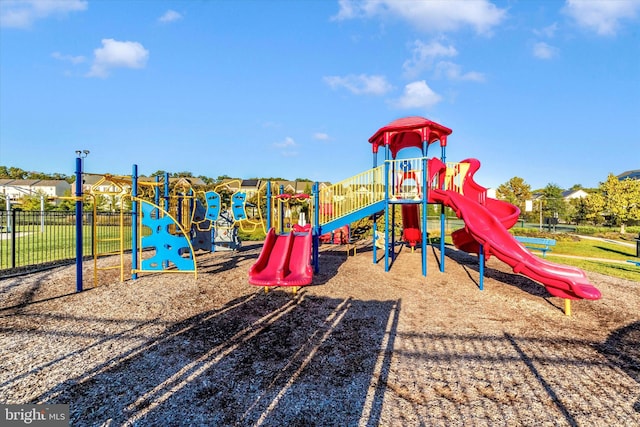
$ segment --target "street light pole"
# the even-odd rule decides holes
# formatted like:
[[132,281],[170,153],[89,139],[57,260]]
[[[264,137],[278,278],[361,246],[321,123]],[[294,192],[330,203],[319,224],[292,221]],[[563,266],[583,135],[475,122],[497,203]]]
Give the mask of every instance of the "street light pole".
[[76,160],[75,164],[76,184],[75,188],[76,204],[76,292],[81,292],[83,288],[83,220],[82,216],[83,212],[83,159],[89,154],[89,150],[76,150]]
[[539,200],[539,231],[542,231],[542,197],[541,197],[537,200]]

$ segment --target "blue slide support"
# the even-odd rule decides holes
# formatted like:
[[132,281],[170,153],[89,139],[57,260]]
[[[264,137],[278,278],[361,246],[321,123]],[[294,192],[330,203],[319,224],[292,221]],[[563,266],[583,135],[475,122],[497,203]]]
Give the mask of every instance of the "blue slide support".
[[422,240],[421,244],[422,256],[422,272],[423,276],[427,276],[427,247],[426,243],[427,237],[427,228],[428,198],[428,192],[429,186],[427,182],[427,158],[423,156],[422,161],[422,189],[423,187],[422,196]]
[[[445,271],[445,219],[445,208],[444,204],[441,204],[441,211],[440,220],[441,222],[440,227],[441,231],[440,242],[440,254],[441,252],[440,261],[440,271],[443,272]],[[441,161],[446,165],[445,146],[442,147]],[[441,189],[445,190],[445,182],[441,182]]]
[[319,240],[321,233],[321,228],[319,222],[319,183],[315,181],[313,186],[314,206],[314,220],[312,242],[312,261],[314,269],[314,273],[319,273]]

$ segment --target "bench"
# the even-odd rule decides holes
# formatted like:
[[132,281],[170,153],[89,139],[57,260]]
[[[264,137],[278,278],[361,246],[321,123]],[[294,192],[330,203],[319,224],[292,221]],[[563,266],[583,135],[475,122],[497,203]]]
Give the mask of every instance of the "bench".
[[553,250],[549,247],[555,246],[556,242],[554,239],[542,238],[530,237],[514,236],[517,241],[523,244],[527,248],[531,250],[536,250],[541,251],[544,257],[546,257],[546,252]]

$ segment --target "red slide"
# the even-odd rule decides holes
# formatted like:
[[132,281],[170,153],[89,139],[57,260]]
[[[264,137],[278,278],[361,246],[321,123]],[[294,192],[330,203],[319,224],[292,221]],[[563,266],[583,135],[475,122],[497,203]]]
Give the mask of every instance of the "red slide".
[[421,243],[421,235],[419,221],[419,208],[417,204],[403,204],[402,207],[403,235],[403,239],[409,244],[411,248],[415,248],[417,244]]
[[[483,204],[479,203],[476,190],[483,189],[473,181],[472,176],[479,166],[479,162],[474,159],[465,161],[473,164],[465,178],[464,195],[453,191],[434,189],[430,190],[429,202],[441,203],[452,208],[458,217],[465,221],[464,232],[459,235],[466,235],[478,244],[482,244],[486,254],[492,254],[513,268],[513,272],[522,274],[543,284],[551,295],[563,298],[598,300],[601,296],[600,291],[591,284],[586,275],[581,269],[552,263],[535,256],[512,236],[505,225],[512,226],[516,222],[519,211],[516,207],[510,210],[504,206],[506,202],[494,203],[499,201]],[[501,219],[496,213],[508,214],[511,210],[516,213],[507,215]],[[469,239],[459,238],[463,241],[458,243],[470,245]],[[436,166],[435,162],[429,165]]]
[[270,229],[267,235],[261,252],[256,262],[249,268],[249,283],[258,286],[304,286],[310,284],[313,278],[313,269],[311,265],[312,233],[309,226],[299,232],[295,231],[281,235],[276,234],[274,228]]

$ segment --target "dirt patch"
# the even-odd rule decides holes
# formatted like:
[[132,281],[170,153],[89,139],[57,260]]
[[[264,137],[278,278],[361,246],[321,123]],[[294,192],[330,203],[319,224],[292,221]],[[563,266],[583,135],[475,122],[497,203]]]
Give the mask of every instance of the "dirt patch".
[[421,276],[421,253],[403,249],[387,273],[383,263],[373,264],[371,246],[361,245],[356,256],[347,257],[344,247],[322,246],[321,272],[314,277],[314,284],[293,294],[288,288],[265,292],[247,283],[247,272],[260,250],[259,244],[246,244],[241,252],[207,254],[200,257],[198,278],[184,274],[151,274],[119,284],[117,270],[100,271],[98,287],[92,288],[92,262],[85,265],[85,292],[75,293],[75,265],[0,281],[0,401],[7,403],[71,403],[72,425],[567,425],[640,425],[640,284],[595,274],[588,275],[604,295],[600,301],[574,301],[572,317],[563,316],[564,301],[549,296],[541,285],[511,272],[508,266],[492,258],[487,262],[483,292],[479,290],[477,258],[447,248],[444,273],[439,272],[440,252],[428,247],[428,275]]

